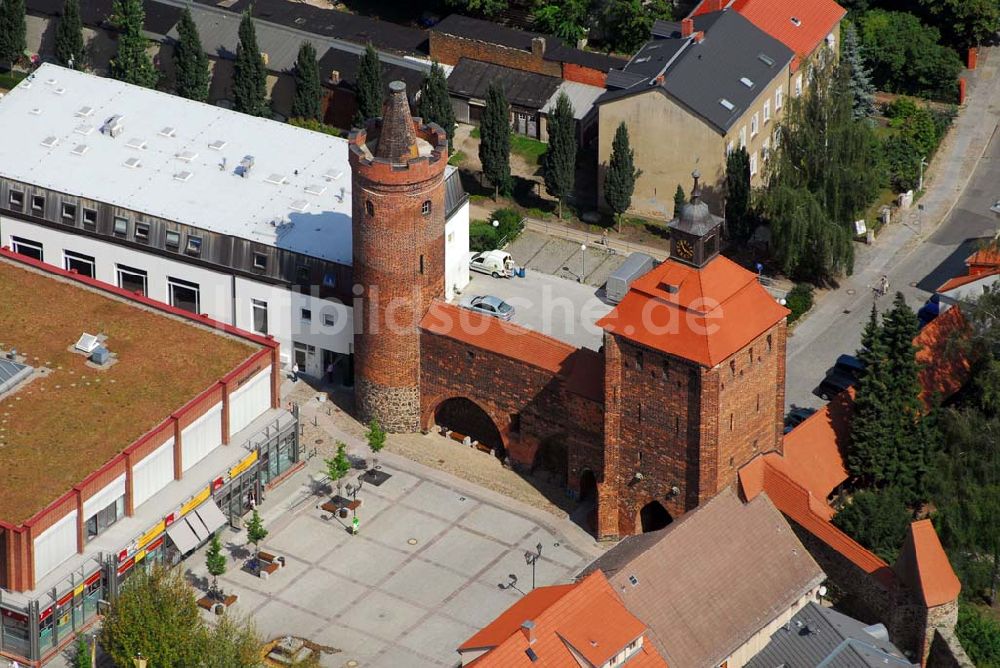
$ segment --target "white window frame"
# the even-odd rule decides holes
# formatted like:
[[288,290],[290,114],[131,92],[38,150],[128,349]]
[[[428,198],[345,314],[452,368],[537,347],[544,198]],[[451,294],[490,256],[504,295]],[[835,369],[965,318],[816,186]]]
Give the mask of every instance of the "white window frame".
[[177,287],[195,291],[195,309],[194,314],[201,314],[200,291],[200,285],[189,281],[168,276],[167,281],[167,287],[169,304],[175,308],[180,308],[175,303],[173,287]]
[[755,151],[750,154],[749,161],[750,173],[751,178],[756,175],[758,170],[758,165],[757,152]]
[[727,144],[726,149],[726,154],[727,158],[730,154],[732,154],[735,149],[735,146],[733,141],[729,141]]
[[771,107],[770,100],[765,100],[763,106],[763,120],[766,125],[771,119]]
[[82,207],[82,221],[84,226],[91,228],[95,227],[98,221],[98,211],[96,208]]
[[775,92],[775,111],[782,109],[783,99],[783,86],[779,85]]
[[754,112],[751,118],[750,130],[750,134],[751,138],[755,137],[759,131],[759,112]]
[[[25,192],[21,190],[10,189],[8,197],[8,200],[10,207],[18,211],[23,211],[25,203]],[[16,198],[20,198],[19,202],[15,201]]]
[[78,206],[75,202],[62,202],[60,212],[62,220],[75,224],[77,216]]
[[[114,236],[125,237],[128,235],[129,219],[128,217],[120,216],[115,216],[113,219],[113,226],[112,230]],[[123,229],[119,226],[123,224]]]
[[796,76],[795,85],[795,97],[799,97],[802,92],[802,75],[800,74]]
[[[257,334],[266,335],[268,334],[268,305],[266,301],[257,299],[251,299],[251,330]],[[256,327],[257,321],[256,315],[259,310],[262,310],[264,314],[264,327],[262,331]]]
[[303,322],[312,323],[312,308],[304,308],[300,308],[300,320]]
[[742,126],[739,132],[739,147],[744,149],[747,145],[747,130],[746,126]]
[[20,248],[27,248],[32,249],[38,252],[41,261],[44,261],[44,248],[43,244],[27,239],[16,237],[12,237],[12,247],[15,253],[24,254]]
[[761,152],[761,158],[762,162],[766,163],[769,158],[771,139],[769,135],[763,142]]
[[327,327],[335,327],[337,323],[337,314],[334,312],[326,312],[322,314],[323,321],[323,325]]
[[148,272],[129,266],[120,264],[116,264],[116,282],[118,287],[122,289],[128,289],[123,285],[122,274],[127,274],[131,276],[140,277],[143,285],[142,292],[143,296],[148,295]]
[[64,249],[63,253],[64,257],[64,261],[63,266],[67,271],[71,271],[70,262],[71,260],[85,264],[89,264],[90,268],[90,272],[89,277],[96,278],[96,258]]

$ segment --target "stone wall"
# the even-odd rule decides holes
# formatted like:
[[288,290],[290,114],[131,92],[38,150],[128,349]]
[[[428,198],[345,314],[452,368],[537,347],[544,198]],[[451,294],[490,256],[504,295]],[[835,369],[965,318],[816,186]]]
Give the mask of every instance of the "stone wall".
[[966,653],[953,629],[937,629],[934,634],[929,653],[925,665],[929,668],[974,668],[975,665]]
[[560,62],[544,60],[544,40],[537,44],[540,48],[530,51],[504,46],[492,43],[443,33],[432,29],[430,35],[430,57],[446,65],[457,65],[461,57],[495,64],[511,68],[554,77],[562,77],[562,68]]

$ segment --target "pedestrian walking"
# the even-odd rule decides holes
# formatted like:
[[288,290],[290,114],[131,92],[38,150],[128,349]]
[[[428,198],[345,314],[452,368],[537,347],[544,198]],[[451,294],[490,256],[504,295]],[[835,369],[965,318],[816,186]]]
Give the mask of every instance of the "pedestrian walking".
[[299,368],[297,364],[298,363],[293,363],[292,370],[292,378],[293,382],[298,382]]
[[334,377],[334,365],[332,361],[326,367],[327,380],[332,385]]
[[352,532],[352,535],[357,535],[359,531],[360,519],[355,515],[352,520],[351,528]]
[[883,274],[881,278],[880,285],[880,296],[886,295],[889,289],[889,283],[887,275]]

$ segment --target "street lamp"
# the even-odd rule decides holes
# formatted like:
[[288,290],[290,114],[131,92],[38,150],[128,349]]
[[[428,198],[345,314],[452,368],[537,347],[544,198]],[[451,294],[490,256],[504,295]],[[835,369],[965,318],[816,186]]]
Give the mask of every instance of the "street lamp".
[[146,668],[147,664],[147,659],[142,656],[141,652],[138,652],[136,656],[133,661],[135,668]]
[[583,283],[587,274],[586,269],[586,252],[587,246],[582,243],[580,247],[582,255],[582,264],[583,270],[580,278],[580,282]]
[[542,544],[539,542],[536,546],[536,552],[533,553],[529,551],[525,551],[524,557],[527,565],[531,566],[532,570],[532,589],[535,589],[535,583],[536,561],[540,558],[542,551]]
[[[357,501],[357,494],[363,486],[363,478],[364,472],[357,477],[356,484],[346,483],[346,492],[352,496],[352,501]],[[356,518],[356,504],[354,504],[353,514]]]
[[923,192],[923,170],[928,164],[926,161],[925,157],[922,157],[920,163],[920,168],[918,186],[918,192]]

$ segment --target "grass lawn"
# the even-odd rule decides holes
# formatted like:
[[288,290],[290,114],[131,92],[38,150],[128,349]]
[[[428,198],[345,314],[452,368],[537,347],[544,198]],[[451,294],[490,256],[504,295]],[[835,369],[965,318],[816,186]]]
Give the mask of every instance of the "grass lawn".
[[15,71],[6,72],[0,73],[0,89],[9,90],[26,77],[27,73]]
[[524,158],[529,164],[534,165],[539,164],[540,159],[547,149],[547,144],[524,136],[514,134],[511,138],[511,148],[512,152]]
[[[0,401],[0,519],[17,524],[28,519],[257,351],[258,346],[129,303],[19,266],[9,261],[0,261],[0,348],[14,348],[26,355],[29,366],[46,369]],[[83,332],[107,335],[107,348],[118,357],[115,364],[101,371],[86,366],[86,357],[69,351]]]
[[456,151],[449,157],[448,164],[453,165],[459,165],[464,162],[466,158],[466,154],[461,151]]

